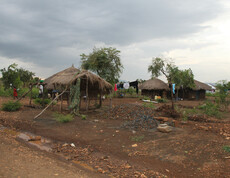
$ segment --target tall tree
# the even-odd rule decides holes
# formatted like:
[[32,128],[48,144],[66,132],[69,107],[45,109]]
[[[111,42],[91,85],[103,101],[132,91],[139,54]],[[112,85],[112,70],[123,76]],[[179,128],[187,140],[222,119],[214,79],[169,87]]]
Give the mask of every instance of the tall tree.
[[22,84],[23,82],[24,86],[33,79],[34,73],[29,71],[22,68],[18,68],[18,65],[14,63],[14,64],[9,65],[7,69],[5,68],[4,68],[0,70],[2,74],[2,80],[5,88],[9,88],[11,84],[16,87],[20,87]]
[[118,80],[123,69],[123,66],[120,59],[120,51],[115,48],[110,47],[108,48],[95,48],[94,47],[93,52],[88,55],[84,54],[84,53],[80,55],[82,64],[81,66],[83,69],[90,70],[96,73],[101,77],[112,84],[116,83]]
[[13,63],[14,64],[9,65],[7,69],[5,68],[4,68],[0,70],[2,74],[2,79],[5,89],[10,88],[10,86],[11,84],[16,87],[19,87],[22,83],[20,79],[20,77],[18,71],[17,64]]
[[166,78],[168,82],[171,87],[171,95],[172,105],[172,109],[174,109],[173,92],[172,85],[172,81],[174,76],[176,72],[173,71],[177,71],[177,67],[174,64],[174,63],[168,60],[159,58],[160,57],[157,57],[152,59],[152,63],[148,68],[148,72],[151,72],[152,77],[158,77],[162,75],[164,75]]

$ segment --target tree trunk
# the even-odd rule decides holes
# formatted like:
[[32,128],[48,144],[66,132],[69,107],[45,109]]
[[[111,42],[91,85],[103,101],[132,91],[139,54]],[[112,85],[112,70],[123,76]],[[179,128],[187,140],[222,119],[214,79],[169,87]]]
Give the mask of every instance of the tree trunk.
[[173,89],[171,81],[169,84],[171,85],[171,98],[172,104],[172,108],[174,111],[174,106],[173,93]]

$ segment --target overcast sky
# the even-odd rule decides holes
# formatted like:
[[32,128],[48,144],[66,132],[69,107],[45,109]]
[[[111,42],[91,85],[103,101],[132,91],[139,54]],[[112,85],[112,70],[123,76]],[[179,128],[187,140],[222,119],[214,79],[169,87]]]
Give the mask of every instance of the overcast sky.
[[39,77],[45,78],[74,64],[76,68],[80,66],[80,54],[92,52],[94,47],[114,47],[121,51],[121,60],[124,66],[124,70],[121,76],[122,80],[150,79],[150,74],[146,71],[153,57],[157,57],[172,58],[177,66],[181,69],[191,68],[197,80],[204,82],[216,82],[220,80],[230,80],[230,2],[227,0],[167,0],[118,0],[114,1],[106,0],[86,0],[82,1],[78,0],[41,0],[37,1],[25,0],[0,0],[0,69],[6,67],[13,63],[17,63],[21,67],[34,72]]

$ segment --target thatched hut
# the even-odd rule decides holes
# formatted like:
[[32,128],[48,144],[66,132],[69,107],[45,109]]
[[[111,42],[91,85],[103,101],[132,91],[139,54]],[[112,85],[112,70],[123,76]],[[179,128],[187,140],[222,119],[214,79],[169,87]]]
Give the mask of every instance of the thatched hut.
[[141,94],[147,96],[152,97],[150,98],[155,98],[155,96],[161,96],[162,98],[166,98],[167,96],[167,91],[169,91],[169,88],[167,84],[161,80],[156,78],[148,80],[141,84],[139,88],[141,89]]
[[[71,97],[75,96],[75,101],[77,96],[80,100],[78,104],[80,108],[80,102],[82,97],[84,96],[87,101],[90,98],[97,98],[99,94],[100,95],[108,94],[112,92],[112,85],[110,84],[100,77],[88,71],[84,70],[81,71],[73,66],[71,67],[66,69],[53,75],[43,81],[46,84],[45,89],[46,87],[49,91],[58,90],[59,93],[65,90],[66,90],[64,94],[63,93],[63,98],[67,99],[67,100],[70,105],[72,101],[73,103],[73,97],[71,101]],[[76,90],[80,90],[79,91],[77,95]],[[101,96],[100,98],[100,106],[101,104]],[[85,108],[88,109],[88,106]]]
[[205,94],[207,90],[210,90],[211,92],[212,88],[210,86],[204,83],[200,82],[196,80],[194,80],[195,86],[196,87],[190,88],[185,88],[184,90],[180,89],[179,92],[179,98],[182,98],[192,100],[200,100],[205,99]]

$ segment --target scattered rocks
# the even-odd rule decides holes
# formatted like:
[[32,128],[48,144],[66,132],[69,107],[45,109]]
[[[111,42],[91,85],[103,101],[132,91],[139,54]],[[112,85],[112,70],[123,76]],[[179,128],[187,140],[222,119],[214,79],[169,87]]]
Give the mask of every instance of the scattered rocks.
[[132,147],[137,147],[138,145],[137,144],[133,144]]
[[168,133],[172,131],[174,129],[172,127],[167,125],[168,124],[160,124],[157,128],[157,130],[164,133]]

